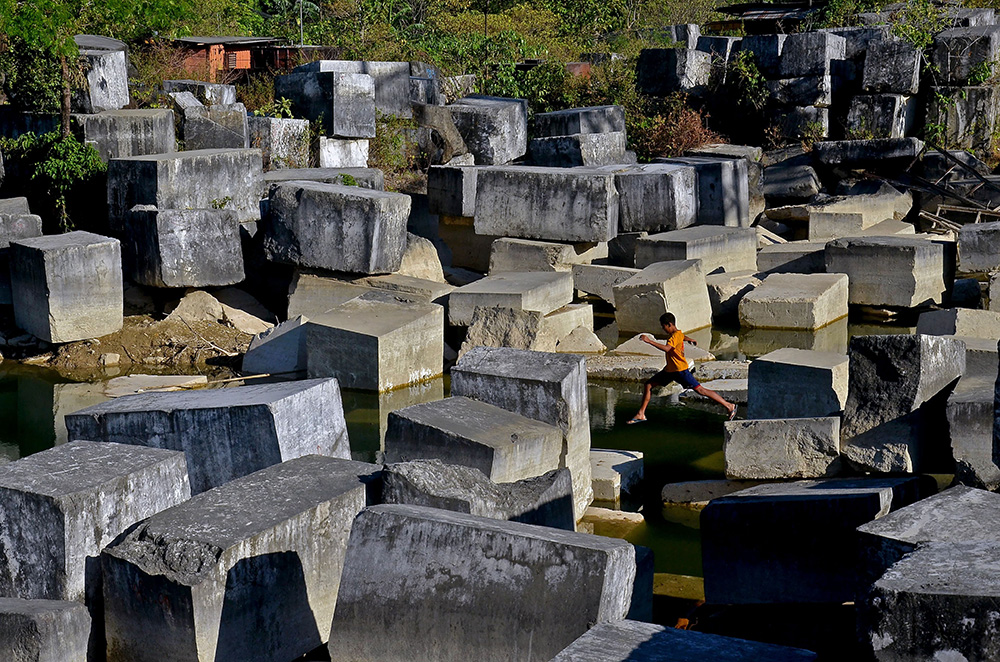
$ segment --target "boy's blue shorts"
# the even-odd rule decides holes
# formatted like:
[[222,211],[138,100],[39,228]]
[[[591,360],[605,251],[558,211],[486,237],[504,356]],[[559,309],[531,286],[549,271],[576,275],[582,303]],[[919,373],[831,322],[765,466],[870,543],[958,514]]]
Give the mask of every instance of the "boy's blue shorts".
[[689,370],[675,371],[669,371],[663,369],[652,376],[647,382],[659,386],[665,386],[675,381],[686,389],[693,389],[701,385],[693,376]]

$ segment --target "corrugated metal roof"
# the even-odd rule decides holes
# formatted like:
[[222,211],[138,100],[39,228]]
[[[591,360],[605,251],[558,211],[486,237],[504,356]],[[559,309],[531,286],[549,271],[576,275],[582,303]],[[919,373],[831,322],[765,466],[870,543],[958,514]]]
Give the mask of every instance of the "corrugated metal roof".
[[277,38],[265,37],[214,36],[205,36],[203,37],[193,36],[174,39],[175,42],[198,46],[215,45],[244,45],[267,44],[279,41]]

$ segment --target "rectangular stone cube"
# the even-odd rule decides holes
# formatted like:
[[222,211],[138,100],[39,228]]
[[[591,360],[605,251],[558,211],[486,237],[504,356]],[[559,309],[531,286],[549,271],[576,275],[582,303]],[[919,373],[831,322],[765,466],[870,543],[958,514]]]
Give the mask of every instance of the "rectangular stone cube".
[[320,135],[319,142],[319,164],[321,168],[367,168],[369,155],[369,140],[361,139],[328,138]]
[[847,126],[849,133],[855,136],[873,139],[887,139],[902,138],[912,131],[916,121],[917,105],[916,98],[897,94],[866,94],[856,96],[852,99],[847,118]]
[[931,87],[927,103],[927,126],[933,125],[941,128],[941,133],[937,140],[952,147],[983,152],[988,150],[992,144],[993,132],[1000,114],[1000,96],[993,85],[979,85],[959,87]]
[[375,98],[375,107],[384,114],[405,118],[412,117],[412,109],[410,103],[410,66],[408,62],[362,61],[328,60],[320,60],[300,65],[294,68],[292,73],[307,73],[336,72],[355,75],[362,74],[370,76],[374,80]]
[[[962,379],[970,379],[950,395],[946,406],[947,434],[955,464],[955,483],[988,490],[996,490],[1000,485],[1000,465],[993,459],[994,384],[989,381],[974,381],[976,377],[970,376]],[[998,363],[994,353],[992,364]]]
[[185,451],[192,493],[196,494],[280,462],[309,454],[350,458],[350,449],[338,382],[332,378],[256,385],[209,390],[147,393],[118,398],[66,416],[66,425],[71,439],[87,439]]
[[699,219],[698,172],[693,166],[674,164],[643,164],[624,166],[604,166],[602,170],[614,173],[616,187],[619,197],[619,228],[621,232],[656,231],[681,229],[692,225]]
[[817,418],[839,415],[844,409],[848,393],[848,357],[844,354],[789,348],[784,348],[769,353],[751,362],[749,370],[749,387],[747,417],[753,419]]
[[588,264],[594,260],[608,257],[607,243],[602,242],[597,244],[589,243],[570,244],[506,238],[501,237],[493,241],[490,252],[490,274],[510,272],[557,271],[565,272],[572,271],[573,265]]
[[644,268],[637,274],[613,287],[615,302],[615,319],[622,333],[658,333],[663,331],[658,319],[664,312],[671,312],[676,316],[679,327],[687,331],[711,325],[712,313],[704,271],[698,259],[654,263]]
[[371,138],[375,136],[376,120],[376,85],[373,77],[365,73],[347,73],[332,71],[317,71],[296,73],[274,77],[275,97],[290,99],[294,115],[313,121],[322,119],[323,132],[329,137],[360,138]]
[[122,231],[127,214],[135,205],[150,205],[165,209],[202,209],[221,208],[235,211],[240,222],[256,221],[260,219],[260,198],[262,187],[262,157],[259,149],[211,149],[111,159],[108,168],[108,205],[109,223],[113,233]]
[[502,348],[477,347],[467,352],[452,370],[452,395],[472,398],[560,428],[563,434],[563,447],[560,457],[560,466],[568,468],[572,476],[576,520],[580,519],[593,498],[590,458],[590,433],[587,389],[586,362],[583,356]]
[[571,274],[563,272],[507,272],[489,276],[459,288],[450,294],[448,315],[449,323],[456,326],[469,326],[476,307],[501,307],[538,312],[547,314],[571,302],[573,298],[573,279]]
[[429,168],[427,185],[428,195],[428,210],[433,214],[457,217],[474,217],[476,209],[477,167],[472,166],[440,166],[434,165]]
[[644,471],[643,453],[636,451],[592,449],[590,454],[593,482],[594,501],[620,502],[623,493],[630,493],[640,485],[643,479]]
[[917,322],[916,333],[940,336],[959,336],[963,338],[976,338],[994,340],[1000,336],[1000,312],[994,311],[960,308],[941,309],[921,313]]
[[782,78],[790,78],[806,76],[824,76],[832,73],[832,60],[843,60],[846,56],[846,40],[841,36],[832,33],[820,32],[803,32],[788,35],[783,44],[779,66],[779,73]]
[[830,478],[842,472],[843,464],[840,454],[840,417],[796,418],[730,421],[725,424],[725,442],[723,448],[727,478],[734,480],[777,480],[811,478]]
[[597,296],[613,306],[614,302],[614,286],[627,280],[638,273],[637,269],[604,265],[582,264],[584,265],[574,265],[572,269],[574,286],[576,290]]
[[848,277],[844,274],[789,274],[779,273],[767,276],[760,285],[743,297],[739,304],[739,316],[741,325],[746,327],[813,330],[821,328],[848,315]]
[[353,299],[325,313],[311,317],[306,326],[306,358],[309,377],[335,377],[343,387],[382,392],[435,377],[442,373],[444,345],[444,308],[432,303],[406,303]]
[[750,228],[736,228],[698,225],[683,229],[650,235],[639,240],[636,245],[636,267],[641,268],[659,262],[700,259],[704,273],[709,274],[718,271],[734,272],[756,269],[757,243],[756,231]]
[[828,76],[812,76],[771,80],[767,81],[767,88],[770,94],[771,103],[783,106],[811,106],[821,108],[829,108],[833,103],[833,77]]
[[276,169],[307,169],[310,163],[310,144],[309,121],[302,119],[248,116],[250,147],[261,149],[264,171]]
[[781,244],[775,244],[763,247],[757,253],[757,271],[763,273],[796,273],[800,274],[823,273],[825,269],[825,242],[814,242],[794,241]]
[[509,163],[527,153],[527,115],[526,102],[521,100],[473,95],[460,99],[447,107],[458,131],[470,153],[474,155],[476,165],[501,165]]
[[747,35],[743,37],[741,44],[741,51],[751,53],[755,63],[762,74],[769,79],[774,79],[778,76],[782,50],[788,35],[782,34],[764,34],[760,35]]
[[533,164],[537,166],[555,167],[602,166],[626,162],[626,140],[624,131],[603,133],[579,133],[570,135],[533,138],[529,144],[529,153]]
[[88,642],[91,631],[91,619],[86,608],[77,602],[50,600],[28,600],[12,598],[0,598],[0,648],[10,662],[87,662]]
[[108,651],[115,657],[139,662],[168,659],[209,660],[258,660],[262,662],[288,662],[322,645],[334,612],[352,520],[366,505],[366,483],[380,469],[375,465],[311,455],[272,466],[209,491],[151,517],[103,552],[101,560],[105,576]]
[[853,533],[855,528],[918,500],[927,494],[926,484],[918,477],[809,480],[760,485],[711,500],[701,515],[702,551],[706,601],[717,604],[811,603],[852,601],[859,574]]
[[78,114],[72,116],[72,124],[75,131],[82,136],[82,141],[93,144],[103,161],[107,162],[113,158],[167,153],[175,151],[176,145],[173,113],[170,109],[148,109],[110,110],[95,114]]
[[508,483],[538,476],[559,467],[563,444],[562,431],[557,427],[531,419],[490,404],[463,397],[451,397],[443,400],[407,407],[389,414],[385,443],[385,463],[392,463],[423,459],[439,459],[444,463],[471,467],[479,470],[495,483]]
[[612,240],[618,232],[619,216],[619,197],[615,184],[615,175],[601,170],[586,168],[565,169],[521,166],[478,168],[477,183],[475,229],[478,234],[558,241],[581,242],[600,242]]
[[960,228],[958,236],[959,263],[963,272],[990,272],[1000,268],[1000,222],[989,222],[985,223],[972,223],[964,225]]
[[748,227],[750,223],[749,212],[749,195],[748,162],[743,159],[736,159],[701,156],[688,156],[658,160],[657,163],[667,163],[692,166],[697,172],[698,210],[698,222],[703,225],[721,225],[729,227]]
[[955,85],[968,85],[970,79],[984,67],[1000,60],[1000,25],[985,25],[976,27],[957,27],[945,30],[935,36],[934,48],[931,54],[931,62],[945,83]]
[[123,324],[123,292],[121,247],[118,239],[77,231],[61,235],[51,235],[14,241],[10,243],[11,289],[15,320],[18,327],[47,342],[61,343],[101,337],[120,330]]
[[234,211],[209,209],[191,210],[175,210],[138,207],[132,211],[125,229],[126,235],[124,242],[126,272],[133,282],[152,287],[197,287],[220,286],[238,283],[244,280],[244,263],[240,240],[240,226]]
[[754,271],[721,272],[709,275],[705,278],[709,293],[709,298],[711,303],[713,320],[738,321],[739,303],[745,295],[760,285],[762,281]]
[[643,49],[640,53],[636,71],[638,88],[645,94],[661,97],[677,92],[685,92],[697,96],[707,92],[712,70],[712,55],[692,48]]
[[348,186],[310,182],[290,182],[272,187],[270,195],[270,213],[264,228],[264,247],[269,259],[308,267],[368,274],[390,273],[399,269],[406,246],[406,224],[409,216],[411,200],[406,195]]
[[907,41],[901,40],[873,41],[867,48],[862,78],[862,88],[868,93],[887,93],[909,95],[916,94],[919,90],[921,51]]
[[[338,662],[368,659],[389,662],[430,658],[442,662],[465,660],[546,662],[595,623],[622,620],[628,611],[636,572],[636,551],[627,541],[414,506],[381,505],[365,509],[354,522],[330,636],[330,658]],[[452,582],[442,595],[441,574],[445,568]],[[372,637],[373,627],[383,628],[382,636]],[[406,591],[396,590],[402,581],[409,587]],[[574,609],[563,608],[571,601]]]
[[802,139],[814,140],[826,138],[830,135],[830,109],[810,106],[802,107],[782,107],[774,108],[769,111],[769,122],[776,127],[778,135],[789,140]]
[[597,134],[626,131],[624,109],[620,106],[612,105],[594,107],[576,108],[552,112],[534,114],[534,137],[565,136],[576,134]]
[[101,50],[79,49],[79,58],[85,62],[82,73],[82,78],[78,81],[71,100],[71,107],[74,112],[91,114],[106,111],[119,110],[130,103],[128,80],[128,65],[125,50]]
[[164,91],[168,93],[179,92],[189,92],[200,102],[205,105],[229,105],[237,102],[236,90],[235,85],[204,82],[187,79],[177,79],[175,80],[164,80],[162,86]]
[[837,239],[828,243],[826,249],[826,272],[831,273],[846,273],[849,278],[849,304],[911,308],[930,303],[941,303],[948,289],[944,248],[941,244],[918,238],[890,237],[856,237]]
[[358,167],[332,168],[284,168],[277,170],[273,170],[264,174],[265,196],[273,184],[301,180],[336,184],[355,185],[361,188],[376,190],[384,190],[384,173],[376,168]]

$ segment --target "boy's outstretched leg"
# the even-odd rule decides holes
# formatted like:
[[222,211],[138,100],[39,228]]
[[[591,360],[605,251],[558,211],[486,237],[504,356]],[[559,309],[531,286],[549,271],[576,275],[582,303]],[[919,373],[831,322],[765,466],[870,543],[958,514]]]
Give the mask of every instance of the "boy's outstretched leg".
[[726,408],[729,415],[729,420],[733,420],[735,417],[737,409],[736,405],[727,401],[717,393],[699,384],[698,386],[692,389],[697,393],[713,400],[724,406]]
[[644,391],[641,405],[637,413],[632,419],[628,421],[628,424],[634,424],[646,421],[645,412],[651,398],[652,382],[648,381],[644,383]]

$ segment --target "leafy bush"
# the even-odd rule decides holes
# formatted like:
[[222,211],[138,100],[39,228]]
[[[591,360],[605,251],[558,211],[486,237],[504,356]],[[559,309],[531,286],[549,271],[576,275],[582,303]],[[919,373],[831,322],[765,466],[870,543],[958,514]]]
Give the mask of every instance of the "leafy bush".
[[640,158],[646,160],[653,158],[679,156],[687,150],[707,144],[723,142],[722,137],[707,127],[707,118],[700,112],[689,105],[685,94],[676,94],[665,99],[659,112],[641,119],[633,130],[631,141]]

